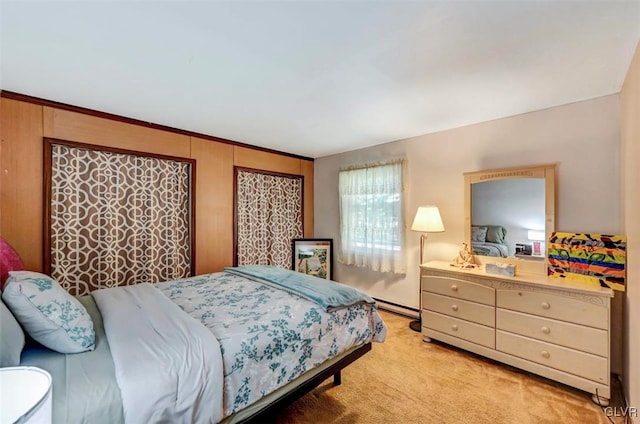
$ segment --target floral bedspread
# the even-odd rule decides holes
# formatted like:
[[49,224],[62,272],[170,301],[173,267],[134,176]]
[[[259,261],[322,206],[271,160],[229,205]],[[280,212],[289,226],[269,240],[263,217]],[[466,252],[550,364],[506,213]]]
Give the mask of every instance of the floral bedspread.
[[373,305],[362,303],[327,312],[319,305],[283,290],[236,275],[223,272],[156,284],[158,288],[191,316],[201,321],[218,339],[222,351],[224,374],[224,415],[228,416],[246,407],[312,368],[354,346],[373,341],[382,342],[386,336],[386,327]]

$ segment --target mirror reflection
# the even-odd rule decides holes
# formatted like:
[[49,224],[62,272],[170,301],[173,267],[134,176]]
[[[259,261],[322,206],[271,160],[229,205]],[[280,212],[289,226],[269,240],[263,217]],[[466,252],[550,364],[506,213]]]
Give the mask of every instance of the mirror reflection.
[[471,184],[471,244],[474,252],[478,255],[497,257],[517,257],[535,259],[544,257],[545,221],[545,178],[508,178],[503,179],[484,181]]

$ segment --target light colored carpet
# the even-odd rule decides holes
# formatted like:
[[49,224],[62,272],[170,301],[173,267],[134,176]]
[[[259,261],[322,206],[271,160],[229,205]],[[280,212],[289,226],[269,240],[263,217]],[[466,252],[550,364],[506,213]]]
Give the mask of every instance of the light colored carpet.
[[275,420],[279,424],[333,423],[337,424],[368,423],[497,423],[539,424],[544,423],[610,423],[603,411],[592,402],[589,394],[481,357],[438,342],[424,343],[420,334],[409,329],[409,319],[389,312],[380,311],[389,330],[386,343],[374,343],[372,350],[342,371],[342,386],[334,386],[330,378],[313,391],[281,411]]

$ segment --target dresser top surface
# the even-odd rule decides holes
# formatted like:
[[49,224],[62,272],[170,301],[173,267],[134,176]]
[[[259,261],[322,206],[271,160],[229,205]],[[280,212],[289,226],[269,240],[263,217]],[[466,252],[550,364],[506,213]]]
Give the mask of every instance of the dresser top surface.
[[573,291],[610,297],[614,296],[613,289],[601,287],[595,285],[591,286],[587,283],[535,274],[518,272],[516,267],[516,275],[513,277],[502,275],[486,273],[484,265],[477,268],[469,269],[464,269],[456,267],[445,261],[431,261],[419,266],[424,270],[433,270],[466,275],[489,279],[497,279],[517,283],[561,289],[569,289]]

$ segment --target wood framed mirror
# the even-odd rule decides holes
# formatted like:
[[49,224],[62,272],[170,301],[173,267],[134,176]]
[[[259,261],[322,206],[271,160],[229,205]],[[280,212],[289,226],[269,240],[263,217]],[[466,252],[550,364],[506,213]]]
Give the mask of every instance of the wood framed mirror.
[[556,164],[507,168],[464,173],[465,183],[465,241],[473,252],[478,263],[496,262],[517,264],[517,272],[546,274],[546,239],[551,232],[555,231],[556,175]]

